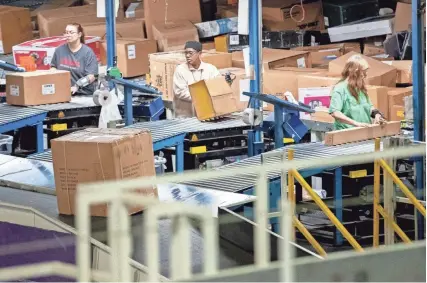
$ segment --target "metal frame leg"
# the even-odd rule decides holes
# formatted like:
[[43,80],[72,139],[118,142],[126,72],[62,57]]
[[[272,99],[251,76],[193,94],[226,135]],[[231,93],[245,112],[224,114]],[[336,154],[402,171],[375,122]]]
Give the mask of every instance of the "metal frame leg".
[[[340,167],[335,169],[334,190],[334,197],[335,215],[342,224],[343,220],[343,214],[342,193],[342,167]],[[341,232],[339,232],[337,228],[336,231],[335,244],[338,245],[342,245],[343,243],[343,238]]]
[[128,86],[125,85],[124,88],[124,107],[125,121],[125,125],[128,126],[133,124],[133,114],[132,95],[132,89]]
[[284,122],[283,113],[283,109],[280,107],[275,105],[274,108],[274,118],[275,122],[274,126],[275,144],[275,149],[280,148],[284,146],[284,141],[283,143],[284,135],[283,126]]
[[36,149],[37,153],[40,153],[44,151],[44,138],[43,127],[43,123],[41,122],[35,125],[36,129],[36,140],[37,138],[36,145]]
[[182,142],[176,145],[176,158],[175,162],[176,168],[176,172],[183,172],[184,170],[184,146]]

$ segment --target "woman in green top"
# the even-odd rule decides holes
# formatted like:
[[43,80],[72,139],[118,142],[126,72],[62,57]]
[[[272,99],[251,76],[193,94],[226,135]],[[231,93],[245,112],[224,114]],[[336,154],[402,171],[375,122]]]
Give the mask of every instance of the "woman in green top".
[[372,119],[374,119],[374,124],[377,124],[385,122],[383,116],[378,110],[374,108],[368,96],[365,84],[365,80],[369,66],[367,62],[359,55],[353,55],[348,60],[342,73],[342,78],[335,86],[331,95],[331,101],[329,109],[329,113],[335,118],[334,129],[339,130],[355,127],[369,127],[372,123]]

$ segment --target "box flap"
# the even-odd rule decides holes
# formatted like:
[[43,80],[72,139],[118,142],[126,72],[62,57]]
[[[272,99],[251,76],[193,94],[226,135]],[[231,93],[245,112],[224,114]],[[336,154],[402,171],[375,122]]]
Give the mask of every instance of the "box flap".
[[140,134],[149,133],[149,129],[112,129],[92,128],[88,128],[80,131],[78,131],[58,138],[52,141],[55,142],[86,142],[107,143],[118,142],[127,138]]

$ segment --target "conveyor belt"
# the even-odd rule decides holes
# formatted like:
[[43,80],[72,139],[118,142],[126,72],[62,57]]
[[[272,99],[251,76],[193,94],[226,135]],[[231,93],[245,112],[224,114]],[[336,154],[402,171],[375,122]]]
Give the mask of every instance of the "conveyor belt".
[[[367,141],[336,146],[325,146],[322,142],[312,143],[305,143],[292,145],[272,151],[273,152],[281,153],[285,149],[290,148],[294,148],[294,159],[296,160],[300,159],[331,158],[343,155],[354,154],[360,154],[374,152],[374,142],[372,141]],[[257,176],[254,174],[248,174],[232,177],[219,179],[205,180],[201,181],[185,182],[185,184],[207,188],[218,189],[233,192],[242,191],[254,187]],[[259,155],[248,158],[241,161],[216,168],[216,170],[227,170],[231,168],[235,168],[247,166],[255,166],[261,164],[261,156]],[[275,170],[268,172],[269,179],[273,179],[280,176],[280,170]],[[270,164],[279,162],[280,158],[279,156],[266,159],[266,164]]]
[[47,112],[39,109],[37,109],[27,108],[9,105],[7,104],[0,104],[0,127],[7,124],[17,122],[21,120],[31,118],[31,117],[46,113]]
[[101,108],[101,106],[96,105],[93,101],[93,97],[91,96],[73,96],[70,102],[58,103],[33,106],[29,106],[29,108],[39,109],[51,112],[52,111],[56,111],[69,110],[82,108],[97,107]]

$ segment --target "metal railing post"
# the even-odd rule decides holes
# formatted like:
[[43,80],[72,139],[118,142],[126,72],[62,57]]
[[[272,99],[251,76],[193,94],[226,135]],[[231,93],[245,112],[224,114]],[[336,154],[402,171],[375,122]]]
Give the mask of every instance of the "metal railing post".
[[[380,166],[378,160],[374,160],[374,187],[373,208],[373,246],[378,248],[379,244],[379,216],[378,207],[380,200],[380,172],[381,174]],[[380,151],[381,141],[378,137],[376,140],[375,138],[375,151]]]
[[[295,192],[295,185],[294,178],[292,174],[292,172],[288,171],[288,183],[287,181],[288,187],[288,192],[287,192],[290,208],[290,210],[292,214],[292,216],[295,216],[295,207],[296,203]],[[294,149],[290,148],[287,150],[288,156],[288,160],[291,161],[294,159]],[[292,240],[295,240],[295,230],[293,225],[292,228]]]

